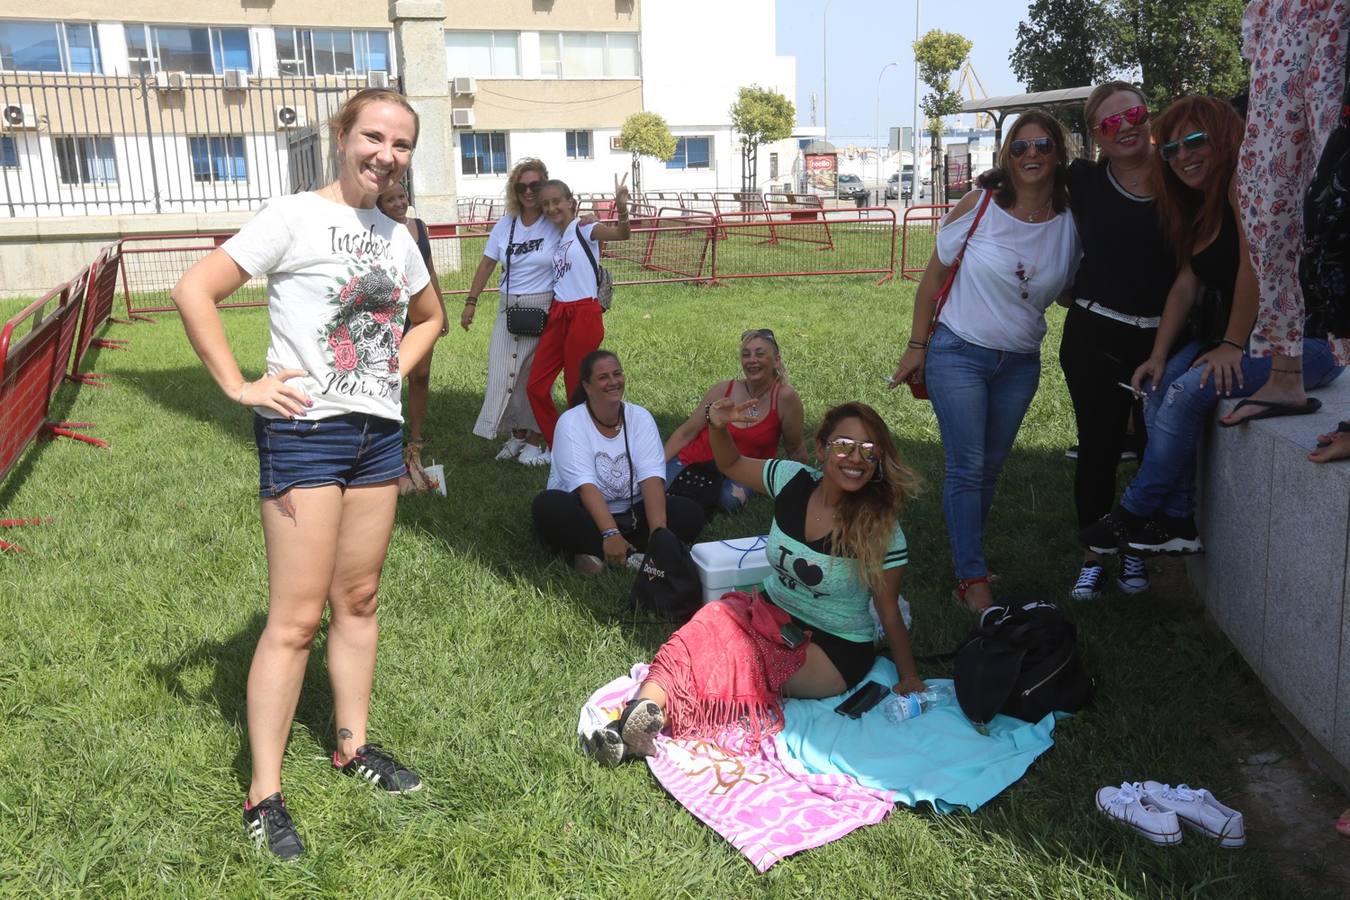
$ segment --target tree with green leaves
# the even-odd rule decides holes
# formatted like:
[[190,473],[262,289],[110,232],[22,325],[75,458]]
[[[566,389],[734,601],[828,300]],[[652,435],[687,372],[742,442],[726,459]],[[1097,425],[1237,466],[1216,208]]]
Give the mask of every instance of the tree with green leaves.
[[677,148],[677,144],[664,118],[654,112],[638,112],[627,117],[621,127],[620,138],[624,149],[631,152],[632,190],[635,195],[641,191],[641,157],[648,156],[667,161],[673,157]]
[[1116,70],[1109,57],[1114,29],[1110,0],[1031,0],[1026,19],[1018,24],[1016,44],[1009,57],[1012,72],[1029,92],[1056,90],[1096,84],[1110,79]]
[[757,187],[757,172],[758,150],[761,145],[790,137],[795,125],[795,106],[781,93],[756,85],[739,88],[736,101],[729,110],[734,131],[740,135],[742,163],[742,191],[753,192]]
[[941,143],[942,117],[959,113],[961,105],[961,96],[951,85],[951,75],[959,69],[970,53],[973,43],[962,35],[933,29],[912,44],[921,79],[931,90],[922,97],[920,105],[928,120],[931,138],[932,180],[935,199],[942,180],[941,164]]
[[1241,56],[1241,19],[1247,0],[1110,0],[1114,22],[1110,59],[1120,71],[1139,70],[1144,94],[1151,104],[1158,108],[1178,97],[1196,93],[1227,98],[1240,91],[1247,81],[1247,67]]

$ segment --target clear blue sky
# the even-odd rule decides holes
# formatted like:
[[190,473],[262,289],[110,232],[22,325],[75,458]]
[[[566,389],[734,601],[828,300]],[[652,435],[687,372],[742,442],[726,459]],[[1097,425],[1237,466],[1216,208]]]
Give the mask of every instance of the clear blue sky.
[[[876,114],[878,74],[892,60],[900,64],[886,72],[881,82],[880,113],[883,141],[888,126],[912,124],[914,66],[915,0],[830,0],[828,38],[830,140],[839,145],[872,144]],[[920,35],[935,28],[964,35],[974,43],[970,58],[990,97],[1024,91],[1009,68],[1008,58],[1016,38],[1017,24],[1026,16],[1026,0],[920,0]],[[817,125],[823,125],[822,64],[822,13],[826,0],[777,0],[777,52],[796,57],[797,95],[794,99],[799,124],[810,124],[810,94],[817,93]],[[927,90],[920,83],[919,96]]]

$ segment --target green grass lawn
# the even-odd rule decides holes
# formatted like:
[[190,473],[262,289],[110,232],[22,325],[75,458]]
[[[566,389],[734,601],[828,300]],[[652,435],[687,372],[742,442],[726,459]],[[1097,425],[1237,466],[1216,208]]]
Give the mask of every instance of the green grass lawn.
[[[252,851],[241,830],[240,805],[248,779],[243,717],[245,673],[265,615],[265,564],[256,508],[257,473],[249,416],[212,386],[172,315],[155,324],[113,327],[110,336],[131,340],[130,352],[96,351],[90,368],[112,375],[105,390],[62,388],[53,417],[95,422],[110,451],[62,440],[32,449],[0,489],[0,516],[55,516],[54,524],[7,533],[30,553],[0,557],[0,606],[5,622],[0,683],[0,894],[251,895],[722,897],[1271,897],[1285,889],[1258,850],[1223,851],[1200,837],[1160,850],[1096,813],[1092,793],[1102,785],[1143,778],[1202,785],[1230,798],[1239,781],[1232,736],[1266,720],[1259,686],[1228,645],[1207,630],[1174,566],[1149,596],[1071,607],[1100,690],[1095,707],[1058,725],[1057,743],[1015,786],[977,813],[942,816],[900,808],[888,821],[782,863],[763,876],[664,793],[641,764],[603,771],[575,750],[576,712],[591,690],[653,653],[667,632],[625,624],[618,612],[629,582],[620,572],[584,581],[531,540],[527,506],[547,473],[492,459],[497,447],[469,434],[481,400],[489,320],[445,338],[436,351],[427,456],[447,465],[451,496],[402,500],[381,593],[383,630],[370,733],[424,773],[426,791],[392,798],[333,774],[326,762],[333,727],[321,639],[312,658],[284,769],[288,802],[311,852],[297,865],[278,865]],[[914,608],[918,653],[947,650],[971,625],[949,598],[953,580],[940,506],[941,450],[931,407],[883,387],[906,333],[913,285],[860,279],[739,282],[723,288],[622,288],[605,326],[627,369],[629,399],[652,410],[666,434],[685,417],[709,382],[736,372],[737,336],[745,327],[773,327],[811,420],[832,402],[857,398],[878,406],[929,487],[904,521],[913,554],[903,589]],[[1061,451],[1074,440],[1072,412],[1055,360],[1060,315],[1053,313],[1041,388],[1004,474],[987,545],[1005,593],[1062,597],[1078,570],[1070,468]],[[264,312],[226,311],[225,323],[247,373],[258,374],[267,338]],[[760,497],[740,517],[715,521],[709,538],[765,531],[771,507]]]

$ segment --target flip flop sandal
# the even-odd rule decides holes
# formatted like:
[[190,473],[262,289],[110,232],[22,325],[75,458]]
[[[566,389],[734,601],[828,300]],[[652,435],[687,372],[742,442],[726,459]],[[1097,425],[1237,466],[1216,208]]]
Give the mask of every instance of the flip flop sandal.
[[1302,406],[1273,401],[1265,401],[1248,398],[1240,401],[1229,414],[1235,413],[1249,406],[1262,410],[1237,422],[1224,422],[1221,418],[1218,423],[1222,427],[1234,427],[1250,421],[1273,418],[1298,416],[1312,414],[1321,409],[1322,403],[1318,398],[1308,398]]
[[1334,431],[1325,435],[1319,435],[1316,442],[1319,447],[1324,447],[1329,446],[1336,441],[1336,435],[1346,433],[1350,433],[1350,421],[1343,421],[1339,423]]
[[664,725],[664,715],[659,705],[652,700],[643,698],[630,701],[617,723],[617,728],[629,756],[646,757],[655,754],[657,736]]

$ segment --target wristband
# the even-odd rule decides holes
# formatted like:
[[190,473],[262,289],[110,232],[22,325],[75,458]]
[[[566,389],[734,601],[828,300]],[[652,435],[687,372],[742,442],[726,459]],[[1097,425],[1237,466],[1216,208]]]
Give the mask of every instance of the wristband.
[[929,343],[925,341],[922,342],[910,339],[907,344],[907,347],[911,349],[926,349]]
[[602,540],[608,539],[610,537],[615,536],[619,536],[621,533],[618,528],[610,528],[602,531],[601,534]]
[[472,296],[466,298],[465,303],[466,306],[476,306],[479,298]]
[[1228,345],[1245,352],[1245,347],[1242,345],[1225,337],[1221,339],[1220,343]]
[[711,418],[710,413],[711,405],[710,403],[705,405],[705,423],[711,426]]

